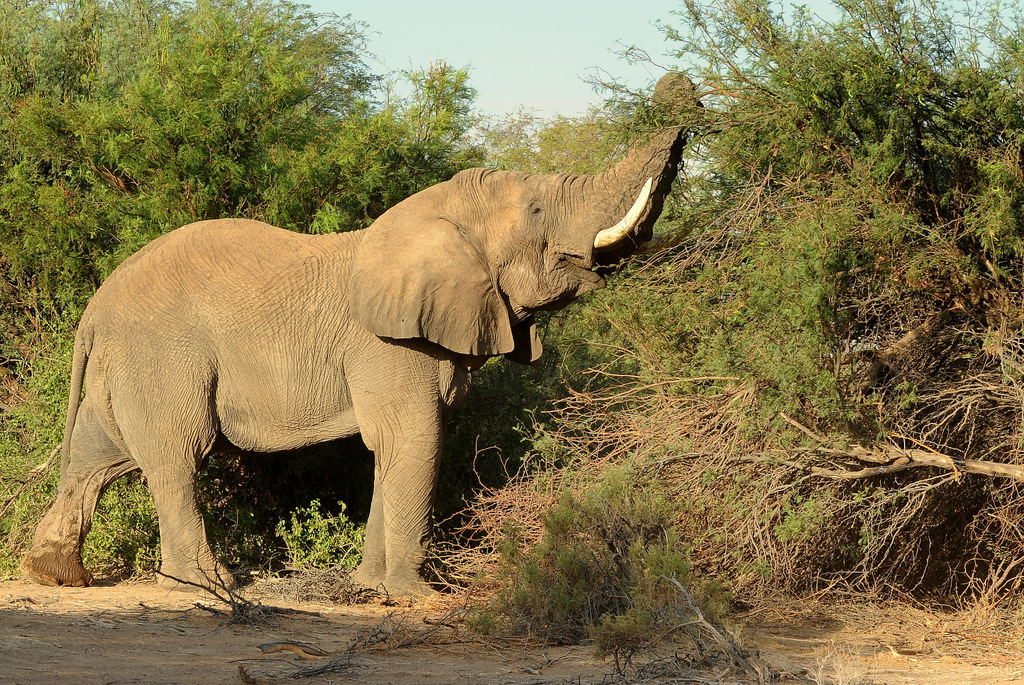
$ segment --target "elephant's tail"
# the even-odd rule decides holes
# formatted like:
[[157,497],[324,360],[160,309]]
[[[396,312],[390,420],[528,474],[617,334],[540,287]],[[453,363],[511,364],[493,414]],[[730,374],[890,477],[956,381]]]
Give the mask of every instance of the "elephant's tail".
[[69,398],[69,403],[66,418],[65,429],[62,446],[61,473],[65,472],[70,456],[71,438],[75,424],[80,404],[90,346],[86,339],[86,322],[84,316],[75,337]]

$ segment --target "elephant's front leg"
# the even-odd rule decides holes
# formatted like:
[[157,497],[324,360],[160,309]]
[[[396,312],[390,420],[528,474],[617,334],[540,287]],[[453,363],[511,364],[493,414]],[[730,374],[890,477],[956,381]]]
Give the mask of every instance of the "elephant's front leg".
[[439,415],[437,425],[429,429],[428,434],[397,435],[384,437],[375,442],[375,487],[374,500],[379,508],[377,512],[372,511],[368,525],[364,562],[355,574],[355,579],[373,588],[382,584],[389,594],[396,596],[423,594],[430,591],[421,574],[430,540],[432,508],[437,481],[441,442],[440,436],[441,428]]
[[350,375],[353,403],[363,440],[375,454],[375,486],[366,536],[363,562],[353,575],[354,581],[369,587],[383,586],[394,596],[424,594],[430,590],[420,577],[430,538],[431,512],[437,481],[443,429],[441,401],[438,390],[437,362],[425,355],[394,345],[392,349],[400,359],[390,364],[386,380],[378,376],[364,379],[359,371]]

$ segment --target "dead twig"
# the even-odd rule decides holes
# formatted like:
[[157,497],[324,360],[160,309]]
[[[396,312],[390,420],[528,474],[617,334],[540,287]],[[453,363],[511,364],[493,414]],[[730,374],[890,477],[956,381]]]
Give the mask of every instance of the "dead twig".
[[[200,584],[157,571],[157,574],[184,585],[196,588],[230,607],[230,611],[227,615],[229,624],[243,623],[250,625],[256,625],[264,623],[275,614],[285,612],[283,610],[246,599],[237,594],[219,575],[208,585]],[[196,602],[195,607],[218,616],[224,616],[225,612],[220,611],[214,607]]]
[[11,495],[8,496],[0,507],[0,520],[4,517],[10,508],[27,488],[34,482],[42,477],[48,472],[56,457],[62,451],[59,445],[53,449],[45,460],[30,470],[24,479]]
[[312,645],[291,641],[280,641],[278,642],[258,644],[258,648],[265,654],[270,654],[282,651],[290,651],[297,655],[300,659],[318,659],[332,655]]
[[701,610],[689,591],[675,578],[662,575],[661,580],[672,585],[685,603],[688,611],[693,616],[692,623],[699,626],[700,630],[714,640],[736,666],[746,675],[757,678],[759,683],[772,682],[778,680],[778,676],[760,656],[756,650],[748,650],[742,647],[736,639],[719,626],[710,621]]
[[[333,674],[346,673],[359,667],[356,660],[360,654],[375,653],[387,653],[395,650],[430,644],[449,644],[457,630],[458,619],[465,614],[466,608],[457,608],[438,619],[424,620],[427,629],[415,629],[409,625],[410,616],[406,614],[388,613],[381,622],[363,634],[358,634],[346,651],[331,657],[328,661],[322,664],[301,668],[288,676],[293,679],[315,677]],[[448,628],[451,632],[442,636],[442,628]]]

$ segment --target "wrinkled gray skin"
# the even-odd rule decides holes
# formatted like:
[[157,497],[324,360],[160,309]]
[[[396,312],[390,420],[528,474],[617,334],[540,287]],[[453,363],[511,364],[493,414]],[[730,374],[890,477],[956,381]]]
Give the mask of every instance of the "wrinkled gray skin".
[[219,439],[257,453],[288,450],[359,433],[375,455],[375,480],[363,562],[354,573],[355,581],[399,596],[426,592],[421,576],[446,418],[469,393],[471,371],[496,354],[529,364],[541,354],[531,314],[564,306],[580,294],[604,286],[595,269],[595,234],[622,219],[649,177],[655,189],[634,233],[609,251],[625,255],[649,237],[681,156],[683,130],[664,130],[605,174],[597,176],[538,175],[473,169],[406,199],[362,231],[330,235],[301,235],[249,220],[214,220],[188,225],[154,241],[120,265],[98,291],[85,311],[76,337],[71,394],[60,482],[55,502],[41,521],[21,569],[39,583],[78,586],[91,583],[80,555],[100,494],[116,478],[141,468],[156,502],[161,538],[161,586],[230,584],[230,575],[211,553],[193,486],[198,465]]

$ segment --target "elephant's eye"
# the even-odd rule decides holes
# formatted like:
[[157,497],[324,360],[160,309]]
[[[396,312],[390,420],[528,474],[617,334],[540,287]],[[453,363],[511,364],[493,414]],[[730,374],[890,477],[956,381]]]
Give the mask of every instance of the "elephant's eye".
[[530,210],[530,214],[534,216],[541,214],[543,210],[540,206],[538,206],[534,205]]

